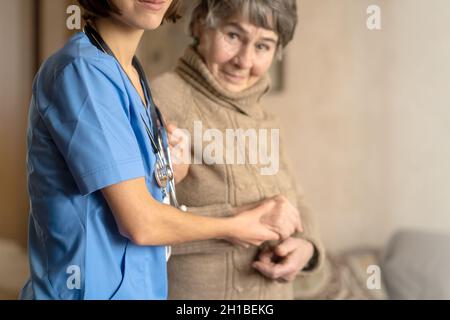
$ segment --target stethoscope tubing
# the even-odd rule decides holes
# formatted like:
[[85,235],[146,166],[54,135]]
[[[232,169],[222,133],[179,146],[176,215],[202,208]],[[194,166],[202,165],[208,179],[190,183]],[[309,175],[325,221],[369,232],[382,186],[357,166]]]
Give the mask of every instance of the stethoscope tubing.
[[[141,113],[141,118],[144,124],[146,132],[150,139],[153,151],[157,159],[163,170],[170,170],[171,176],[168,180],[169,190],[171,201],[173,206],[180,209],[177,199],[174,178],[174,173],[170,151],[169,144],[169,140],[164,120],[160,112],[155,108],[155,112],[161,126],[158,130],[160,133],[159,138],[154,136]],[[83,31],[91,41],[94,41],[96,45],[101,51],[114,57],[115,57],[111,50],[105,47],[101,44],[103,41],[97,38],[95,29],[93,29],[90,25],[86,25]],[[148,85],[140,63],[136,60],[138,72],[145,85],[148,96],[150,94]],[[164,148],[161,140],[163,135],[167,143],[167,148]],[[159,124],[155,123],[152,125],[156,126]],[[166,189],[166,187],[160,186],[161,188]],[[150,95],[149,100],[152,100]],[[155,141],[156,138],[159,142]],[[153,101],[149,102],[153,104]],[[162,156],[164,152],[165,156]]]

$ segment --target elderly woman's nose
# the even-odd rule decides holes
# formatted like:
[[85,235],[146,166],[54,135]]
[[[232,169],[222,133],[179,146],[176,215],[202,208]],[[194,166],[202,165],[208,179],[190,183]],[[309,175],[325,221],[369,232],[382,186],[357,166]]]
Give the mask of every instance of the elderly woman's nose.
[[253,51],[250,46],[243,46],[236,56],[236,61],[240,68],[245,69],[250,69],[253,65],[254,59],[254,55]]

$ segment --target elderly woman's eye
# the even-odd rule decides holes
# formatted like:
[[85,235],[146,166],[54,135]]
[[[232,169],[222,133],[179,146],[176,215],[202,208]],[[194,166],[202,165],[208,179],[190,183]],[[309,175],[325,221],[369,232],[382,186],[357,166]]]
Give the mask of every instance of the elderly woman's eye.
[[240,38],[238,34],[234,32],[228,32],[227,35],[229,39],[234,40],[239,40],[239,38]]
[[269,51],[270,49],[270,47],[268,45],[264,44],[258,44],[257,46],[257,50],[262,51]]

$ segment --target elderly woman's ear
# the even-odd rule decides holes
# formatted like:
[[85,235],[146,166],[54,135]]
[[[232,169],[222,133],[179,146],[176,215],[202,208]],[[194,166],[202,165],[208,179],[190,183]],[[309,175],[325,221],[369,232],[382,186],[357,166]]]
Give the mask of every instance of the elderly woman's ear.
[[194,47],[197,47],[199,45],[200,41],[201,34],[203,26],[202,27],[203,21],[197,21],[193,23],[191,29],[191,36],[193,39],[193,43]]
[[197,21],[192,28],[191,32],[191,36],[193,40],[193,46],[196,47],[199,45],[200,41],[200,33],[198,23]]

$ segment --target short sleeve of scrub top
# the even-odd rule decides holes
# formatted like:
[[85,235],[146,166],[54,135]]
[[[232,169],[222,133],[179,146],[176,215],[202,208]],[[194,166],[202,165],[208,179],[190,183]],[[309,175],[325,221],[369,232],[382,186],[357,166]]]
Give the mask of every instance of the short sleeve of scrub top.
[[95,66],[81,59],[67,66],[55,82],[53,101],[41,111],[43,120],[49,130],[52,137],[63,156],[71,172],[82,195],[86,195],[118,182],[138,177],[144,177],[145,173],[139,147],[128,118],[122,107],[121,91],[117,89],[108,77]]
[[29,249],[31,276],[21,294],[23,299],[165,299],[167,294],[165,247],[138,247],[120,234],[112,214],[100,190],[108,186],[139,177],[145,177],[148,189],[155,195],[159,194],[150,176],[154,161],[143,132],[140,116],[144,108],[137,93],[114,59],[101,53],[91,45],[84,34],[79,33],[70,40],[69,44],[45,63],[35,80],[29,118],[27,167],[30,198]]

